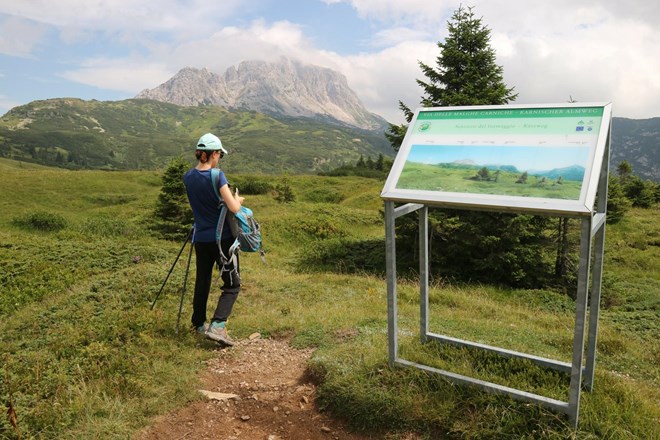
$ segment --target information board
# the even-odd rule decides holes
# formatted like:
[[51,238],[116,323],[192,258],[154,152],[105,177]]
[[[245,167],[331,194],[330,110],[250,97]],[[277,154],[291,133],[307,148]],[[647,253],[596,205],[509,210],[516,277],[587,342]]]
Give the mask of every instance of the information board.
[[381,195],[384,200],[404,202],[420,202],[428,205],[553,214],[586,215],[593,212],[599,174],[609,134],[611,115],[611,103],[574,103],[570,104],[548,104],[529,106],[488,106],[421,108],[416,110]]

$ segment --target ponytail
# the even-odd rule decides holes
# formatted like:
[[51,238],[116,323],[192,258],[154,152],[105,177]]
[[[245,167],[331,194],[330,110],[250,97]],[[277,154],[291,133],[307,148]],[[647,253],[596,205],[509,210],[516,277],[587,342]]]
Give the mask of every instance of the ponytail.
[[202,163],[204,163],[208,162],[209,158],[206,151],[202,150],[196,150],[195,155],[198,161]]

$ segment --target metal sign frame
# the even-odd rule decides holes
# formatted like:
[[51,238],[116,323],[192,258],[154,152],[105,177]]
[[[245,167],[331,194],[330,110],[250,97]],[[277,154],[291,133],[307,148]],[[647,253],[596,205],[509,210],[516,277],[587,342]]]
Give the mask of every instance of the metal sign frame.
[[[602,277],[605,236],[611,119],[611,111],[603,121],[601,144],[597,150],[598,157],[594,158],[595,166],[591,178],[595,183],[592,190],[594,200],[598,194],[596,206],[589,213],[579,212],[561,212],[550,210],[541,213],[548,215],[581,218],[581,231],[572,361],[568,363],[430,332],[428,323],[429,309],[429,263],[428,206],[456,207],[456,203],[438,201],[418,203],[414,201],[397,206],[398,197],[383,196],[385,209],[386,261],[388,304],[388,330],[389,364],[416,368],[441,375],[458,384],[475,385],[489,392],[509,395],[515,399],[536,403],[568,415],[573,427],[577,428],[579,416],[580,396],[582,384],[589,391],[593,390]],[[505,357],[527,359],[542,366],[571,374],[567,401],[562,401],[416,363],[399,357],[398,350],[396,247],[395,242],[395,222],[397,218],[413,212],[419,212],[420,298],[420,339],[422,344],[432,340],[459,346],[477,348],[496,353]],[[478,206],[468,205],[461,208],[471,210],[498,210],[496,206]],[[521,207],[513,212],[539,214],[535,208]],[[509,206],[499,211],[511,211],[513,207]]]

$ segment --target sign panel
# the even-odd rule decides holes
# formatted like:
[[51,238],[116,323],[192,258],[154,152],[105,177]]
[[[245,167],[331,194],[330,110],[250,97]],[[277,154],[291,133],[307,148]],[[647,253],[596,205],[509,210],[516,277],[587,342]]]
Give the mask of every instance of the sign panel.
[[412,120],[381,195],[386,200],[405,202],[421,202],[429,205],[561,214],[587,215],[593,211],[597,182],[609,133],[611,114],[611,104],[553,104],[533,106],[492,106],[425,108],[417,109]]

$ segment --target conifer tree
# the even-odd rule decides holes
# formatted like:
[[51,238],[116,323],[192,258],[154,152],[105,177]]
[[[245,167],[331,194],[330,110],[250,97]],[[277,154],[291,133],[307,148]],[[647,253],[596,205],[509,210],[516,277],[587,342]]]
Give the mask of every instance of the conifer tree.
[[181,157],[175,157],[169,163],[162,177],[162,187],[159,195],[155,211],[155,228],[161,233],[164,238],[173,239],[182,238],[191,227],[193,223],[193,215],[187,200],[187,196],[183,180],[183,176],[190,167],[190,164]]
[[375,169],[379,171],[383,171],[384,169],[384,157],[382,153],[379,153],[377,160],[375,164]]
[[628,178],[625,184],[624,189],[626,195],[631,201],[633,207],[650,208],[655,201],[654,188],[652,182],[648,181],[644,181],[638,176],[634,175]]
[[631,178],[633,173],[632,166],[627,160],[622,160],[617,167],[617,172],[621,183],[625,185],[627,182],[627,180]]
[[622,185],[620,179],[610,174],[609,177],[608,188],[607,211],[607,224],[615,224],[622,220],[626,213],[630,208],[632,204],[630,200],[626,196]]
[[[427,80],[416,80],[424,92],[420,102],[422,107],[482,105],[502,105],[514,100],[517,96],[513,87],[509,88],[503,81],[503,68],[496,64],[496,53],[490,45],[490,29],[483,24],[481,18],[476,18],[472,7],[466,8],[461,6],[454,13],[448,24],[449,33],[444,42],[437,42],[441,54],[436,58],[437,67],[432,67],[422,62],[418,63]],[[398,125],[390,124],[390,130],[386,135],[395,150],[399,149],[407,128],[407,124]],[[399,106],[403,112],[407,122],[411,121],[414,113],[407,105],[400,101]]]
[[287,174],[282,179],[281,183],[275,186],[276,195],[275,198],[278,202],[283,203],[290,203],[295,201],[295,194],[294,194]]
[[633,174],[633,167],[627,160],[623,160],[617,167],[618,181],[621,187],[623,193],[630,201],[634,207],[649,208],[656,202],[656,187],[651,181],[644,181],[638,176]]

